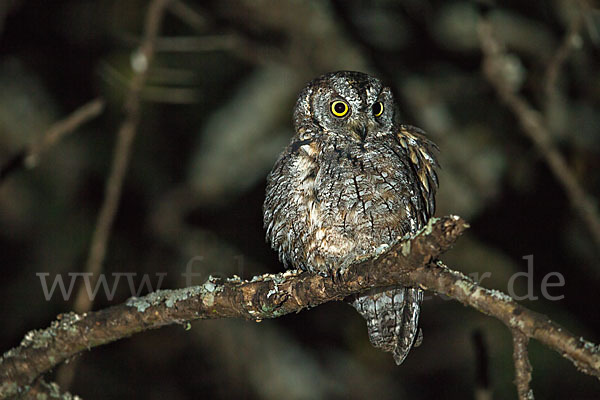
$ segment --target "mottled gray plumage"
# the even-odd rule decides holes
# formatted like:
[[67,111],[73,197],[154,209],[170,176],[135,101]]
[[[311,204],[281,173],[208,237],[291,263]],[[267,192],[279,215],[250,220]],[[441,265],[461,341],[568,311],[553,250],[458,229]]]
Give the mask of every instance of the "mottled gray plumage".
[[[268,239],[284,264],[326,275],[340,273],[350,262],[378,253],[405,235],[416,232],[434,213],[437,177],[434,169],[437,165],[432,152],[435,147],[418,128],[397,124],[394,119],[395,103],[390,90],[377,79],[363,73],[343,71],[324,75],[309,83],[300,94],[294,110],[295,135],[275,164],[269,176],[264,205],[264,222]],[[418,322],[422,292],[419,288],[391,287],[369,291],[353,299],[352,304],[367,321],[370,340],[374,346],[392,353],[397,364],[401,363],[417,340]]]

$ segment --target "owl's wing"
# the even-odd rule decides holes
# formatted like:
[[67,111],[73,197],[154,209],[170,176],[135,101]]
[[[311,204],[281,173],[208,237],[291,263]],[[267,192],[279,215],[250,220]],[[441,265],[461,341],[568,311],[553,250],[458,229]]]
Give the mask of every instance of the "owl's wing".
[[291,243],[286,237],[286,233],[294,229],[293,223],[291,223],[293,215],[286,217],[298,211],[292,208],[287,200],[287,194],[292,189],[290,180],[285,178],[289,173],[290,164],[289,159],[294,155],[288,147],[279,157],[274,166],[267,179],[267,184],[265,200],[263,206],[263,223],[266,230],[266,237],[273,247],[278,253],[280,261],[287,267],[293,261],[289,256],[295,253]]
[[307,225],[305,221],[308,215],[305,196],[302,192],[304,185],[313,180],[318,169],[318,165],[315,157],[318,152],[316,145],[312,139],[302,139],[298,138],[290,143],[277,160],[267,179],[267,185],[265,199],[263,206],[263,223],[266,230],[266,236],[272,247],[279,253],[279,257],[286,267],[291,265],[295,268],[308,269],[306,249],[302,244],[301,238],[307,234]]
[[437,146],[431,141],[425,137],[425,132],[416,127],[408,125],[400,125],[399,129],[396,134],[399,143],[407,153],[409,159],[414,172],[418,179],[420,193],[425,206],[422,224],[426,223],[429,218],[434,215],[435,209],[435,196],[438,186],[438,178],[435,169],[439,167],[435,154],[438,150]]

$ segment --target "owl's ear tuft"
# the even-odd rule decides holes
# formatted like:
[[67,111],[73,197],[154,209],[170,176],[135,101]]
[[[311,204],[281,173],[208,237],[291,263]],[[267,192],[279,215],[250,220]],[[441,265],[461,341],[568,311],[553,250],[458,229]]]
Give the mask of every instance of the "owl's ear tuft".
[[298,97],[297,101],[294,108],[293,114],[293,118],[296,131],[300,130],[303,123],[308,120],[311,120],[312,110],[312,106],[311,101],[313,94],[313,87],[308,86],[303,89]]

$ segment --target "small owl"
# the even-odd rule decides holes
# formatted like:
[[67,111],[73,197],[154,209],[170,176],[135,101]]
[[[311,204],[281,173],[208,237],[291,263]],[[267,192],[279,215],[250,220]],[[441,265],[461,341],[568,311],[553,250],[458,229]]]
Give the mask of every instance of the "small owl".
[[[324,75],[310,82],[301,92],[294,109],[295,134],[269,174],[263,211],[267,238],[285,265],[330,276],[341,273],[345,267],[355,261],[377,254],[406,235],[414,233],[433,215],[438,182],[435,170],[437,164],[433,152],[436,147],[419,128],[395,123],[395,104],[391,90],[374,77],[359,72],[341,71]],[[352,299],[351,303],[366,320],[370,341],[374,346],[392,354],[397,364],[401,364],[412,347],[419,342],[418,320],[423,293],[419,288],[387,287],[366,292]]]

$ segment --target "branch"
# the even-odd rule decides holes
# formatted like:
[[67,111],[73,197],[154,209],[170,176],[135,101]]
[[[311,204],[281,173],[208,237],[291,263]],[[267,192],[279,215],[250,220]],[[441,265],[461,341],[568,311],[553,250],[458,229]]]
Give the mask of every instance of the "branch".
[[418,282],[422,288],[446,295],[487,315],[493,316],[503,322],[506,326],[523,334],[527,337],[536,339],[572,362],[578,370],[600,378],[600,347],[580,337],[575,336],[559,325],[550,320],[544,315],[530,310],[520,305],[509,296],[501,292],[483,288],[468,277],[459,272],[451,270],[442,263],[438,262],[411,271],[408,282]]
[[515,367],[515,384],[517,388],[518,398],[520,400],[533,400],[534,398],[533,391],[530,389],[529,384],[531,380],[531,374],[532,368],[528,356],[527,346],[529,338],[519,331],[513,329],[512,333],[513,337],[513,356]]
[[580,32],[583,26],[584,19],[583,10],[578,9],[560,45],[552,57],[546,69],[544,76],[544,88],[546,96],[550,99],[556,95],[556,84],[561,69],[573,50],[580,46],[582,41],[580,36]]
[[407,275],[413,267],[425,265],[444,251],[462,234],[466,227],[464,221],[457,217],[447,217],[442,219],[435,219],[414,239],[397,244],[376,260],[368,260],[349,268],[343,276],[335,280],[312,273],[289,271],[279,274],[258,276],[249,281],[242,281],[238,278],[220,282],[210,279],[203,285],[175,290],[158,291],[140,298],[132,298],[126,303],[98,311],[81,314],[72,313],[61,315],[48,329],[29,332],[18,347],[5,353],[0,362],[0,398],[16,394],[20,389],[32,383],[34,379],[65,360],[84,350],[117,340],[145,330],[158,328],[166,325],[207,318],[242,318],[252,320],[277,317],[334,300],[340,300],[371,287],[392,285],[407,281]]
[[[101,271],[109,236],[118,207],[121,191],[128,165],[132,146],[140,119],[140,93],[146,81],[146,75],[154,55],[154,48],[166,6],[170,0],[155,0],[150,3],[145,22],[144,38],[138,51],[135,72],[131,82],[125,105],[126,116],[118,132],[110,174],[107,180],[105,195],[92,238],[85,271],[92,273],[92,279],[97,279]],[[87,294],[85,288],[81,287],[76,297],[74,308],[77,312],[84,312],[90,309],[91,301]],[[95,286],[95,280],[91,283]]]
[[468,226],[460,217],[432,218],[427,226],[414,237],[397,243],[378,257],[353,264],[340,276],[332,278],[306,272],[288,271],[278,274],[266,274],[245,282],[236,277],[223,281],[210,278],[204,285],[174,290],[161,290],[140,298],[132,298],[123,304],[95,312],[80,314],[72,313],[61,315],[48,329],[29,332],[20,345],[4,354],[0,362],[0,399],[16,394],[45,372],[82,351],[148,330],[171,324],[209,318],[242,318],[256,321],[267,318],[274,318],[349,296],[375,287],[398,286],[419,286],[453,298],[480,311],[497,318],[511,328],[530,338],[536,338],[568,359],[582,371],[600,378],[600,350],[595,345],[573,335],[544,316],[524,308],[502,293],[485,289],[461,273],[451,270],[435,259],[452,245]]
[[193,28],[199,31],[207,30],[209,24],[206,18],[195,10],[194,8],[188,5],[184,2],[180,0],[172,0],[169,6],[169,11],[180,19],[185,22]]
[[[126,114],[118,132],[110,174],[107,180],[104,199],[98,215],[89,250],[85,271],[91,273],[91,284],[96,286],[96,281],[100,275],[112,226],[118,209],[122,188],[127,170],[134,140],[140,120],[140,109],[141,105],[140,94],[145,83],[148,69],[154,56],[155,44],[163,18],[166,7],[170,0],[153,0],[150,4],[146,16],[143,39],[132,64],[135,73],[131,81],[128,93],[124,107]],[[74,308],[76,312],[83,313],[91,309],[93,301],[88,295],[85,287],[81,285],[75,297]],[[60,369],[57,374],[57,379],[63,387],[68,388],[74,376],[76,368],[75,362]]]
[[45,382],[42,378],[37,378],[35,382],[30,386],[26,387],[24,391],[20,394],[19,398],[42,399],[72,400],[81,400],[81,398],[73,395],[67,391],[62,391],[58,384],[51,382]]
[[43,135],[40,140],[34,143],[14,156],[0,168],[0,183],[6,179],[11,173],[22,167],[32,168],[36,166],[42,154],[66,136],[76,130],[82,125],[100,114],[103,110],[105,105],[104,100],[97,98],[87,103],[76,110],[65,118],[53,124]]
[[482,51],[484,55],[483,66],[484,75],[494,88],[501,99],[511,110],[519,120],[523,131],[538,148],[555,177],[563,187],[572,205],[588,228],[596,244],[600,247],[600,218],[595,200],[586,193],[557,147],[552,141],[550,133],[543,118],[524,98],[518,95],[507,81],[504,69],[506,54],[502,46],[493,35],[491,24],[486,19],[482,18],[478,28]]
[[489,369],[489,359],[487,347],[483,334],[481,330],[476,330],[473,335],[473,340],[476,362],[475,374],[476,372],[475,383],[475,387],[474,400],[491,400],[492,398]]

